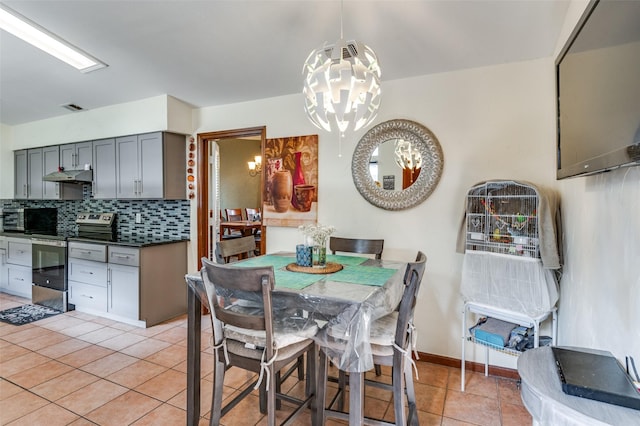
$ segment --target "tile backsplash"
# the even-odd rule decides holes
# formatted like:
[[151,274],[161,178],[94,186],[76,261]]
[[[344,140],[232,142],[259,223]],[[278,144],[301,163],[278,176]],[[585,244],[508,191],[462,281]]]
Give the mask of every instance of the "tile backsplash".
[[[78,200],[0,200],[0,207],[4,208],[33,207],[53,207],[58,209],[58,231],[77,231],[75,220],[78,213],[86,211],[97,212],[117,212],[117,236],[150,236],[166,238],[190,238],[190,200],[103,200],[85,199]],[[142,220],[140,224],[135,223],[136,213],[140,213]]]

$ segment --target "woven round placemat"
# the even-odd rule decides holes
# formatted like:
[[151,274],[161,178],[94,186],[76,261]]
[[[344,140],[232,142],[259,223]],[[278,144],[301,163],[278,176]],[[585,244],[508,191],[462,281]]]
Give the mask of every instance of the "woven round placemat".
[[297,265],[296,263],[291,263],[286,266],[286,269],[293,272],[300,272],[312,274],[326,274],[333,273],[339,271],[343,269],[343,265],[338,263],[331,262],[327,262],[326,267],[322,268],[317,268]]

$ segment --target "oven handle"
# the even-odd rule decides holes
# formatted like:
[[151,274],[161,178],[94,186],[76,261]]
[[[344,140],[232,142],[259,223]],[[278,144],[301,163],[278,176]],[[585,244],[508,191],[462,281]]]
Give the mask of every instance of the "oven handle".
[[37,238],[32,238],[31,241],[32,241],[32,245],[42,245],[49,246],[62,247],[66,247],[67,245],[66,241],[62,240],[49,240]]

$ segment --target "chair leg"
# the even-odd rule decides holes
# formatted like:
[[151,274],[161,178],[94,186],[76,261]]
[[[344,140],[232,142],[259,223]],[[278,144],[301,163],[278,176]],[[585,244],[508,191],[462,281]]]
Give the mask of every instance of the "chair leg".
[[405,385],[408,404],[408,411],[407,424],[414,426],[419,425],[415,393],[413,379],[413,372],[410,364],[405,362],[404,373],[404,381]]
[[347,381],[346,372],[339,370],[338,377],[338,388],[337,411],[344,411],[344,402],[346,390],[346,383]]
[[215,362],[213,374],[214,378],[214,385],[212,397],[210,420],[210,426],[219,425],[221,416],[223,388],[225,370],[226,370],[224,362]]
[[375,375],[379,377],[380,376],[382,375],[381,366],[382,365],[376,364],[374,366],[375,371]]
[[328,361],[326,354],[322,349],[318,347],[318,363],[316,382],[316,392],[315,397],[316,411],[316,425],[324,425],[326,420],[325,415],[325,406],[327,382]]
[[298,379],[300,380],[304,380],[304,355],[300,355],[298,358],[297,362],[298,368]]
[[392,374],[393,393],[394,403],[395,424],[402,425],[407,425],[404,407],[405,393],[405,373],[404,356],[395,350]]
[[269,365],[270,375],[269,385],[267,389],[267,410],[268,426],[275,426],[276,412],[276,404],[277,398],[276,393],[276,389],[279,385],[279,377],[276,377],[277,373],[274,368],[273,364]]

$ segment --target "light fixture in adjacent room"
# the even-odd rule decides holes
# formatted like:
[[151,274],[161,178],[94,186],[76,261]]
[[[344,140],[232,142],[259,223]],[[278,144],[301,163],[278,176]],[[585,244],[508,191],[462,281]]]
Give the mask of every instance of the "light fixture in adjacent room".
[[304,81],[303,93],[305,101],[305,110],[311,122],[319,128],[329,131],[337,129],[342,136],[346,130],[356,131],[366,126],[375,118],[380,104],[381,95],[380,80],[381,70],[376,55],[370,47],[353,40],[345,41],[343,37],[342,18],[342,3],[341,5],[340,38],[335,44],[325,44],[309,54],[303,67]]
[[255,156],[253,161],[249,161],[248,164],[249,174],[253,177],[254,177],[259,173],[261,172],[262,168],[262,160],[261,156]]
[[45,29],[4,5],[0,4],[0,28],[27,42],[49,54],[63,61],[84,73],[106,67],[107,65],[77,48],[54,34]]

